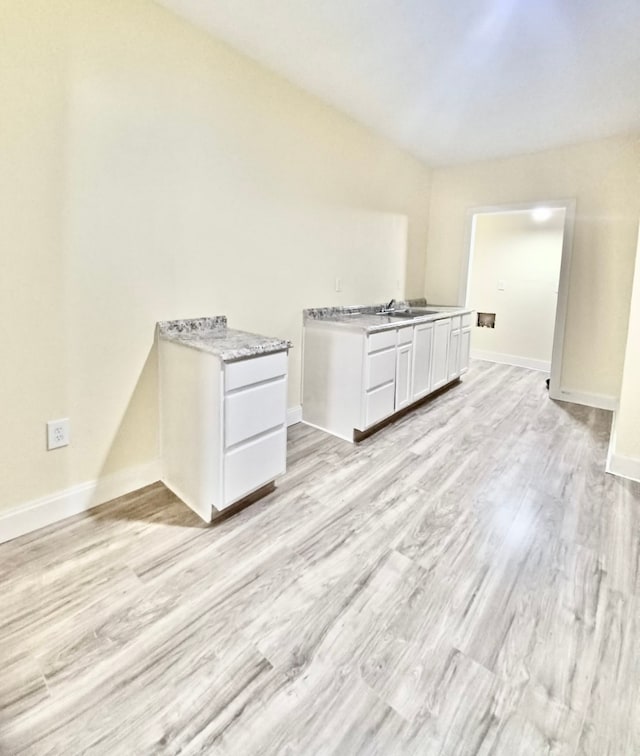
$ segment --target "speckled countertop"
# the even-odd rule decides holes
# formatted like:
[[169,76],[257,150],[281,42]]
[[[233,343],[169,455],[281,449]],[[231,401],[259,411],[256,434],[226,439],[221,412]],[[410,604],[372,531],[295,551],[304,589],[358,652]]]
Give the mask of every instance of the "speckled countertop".
[[289,340],[264,336],[252,333],[228,328],[226,316],[216,316],[184,320],[162,321],[157,323],[158,334],[159,338],[194,348],[217,356],[224,362],[231,362],[253,357],[287,350],[293,346]]
[[400,310],[409,308],[414,317],[380,315],[376,314],[385,304],[355,306],[311,308],[303,311],[305,324],[320,324],[335,325],[353,330],[358,330],[370,333],[436,320],[456,314],[470,313],[471,309],[452,306],[427,305],[425,299],[418,299],[395,303],[395,307]]

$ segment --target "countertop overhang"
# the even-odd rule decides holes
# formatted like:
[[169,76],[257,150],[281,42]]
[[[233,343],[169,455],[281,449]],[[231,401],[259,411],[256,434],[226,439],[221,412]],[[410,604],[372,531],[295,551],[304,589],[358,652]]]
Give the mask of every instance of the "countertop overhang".
[[157,329],[159,338],[215,355],[223,362],[232,362],[258,356],[286,351],[294,345],[288,340],[228,328],[226,315],[191,319],[157,322]]

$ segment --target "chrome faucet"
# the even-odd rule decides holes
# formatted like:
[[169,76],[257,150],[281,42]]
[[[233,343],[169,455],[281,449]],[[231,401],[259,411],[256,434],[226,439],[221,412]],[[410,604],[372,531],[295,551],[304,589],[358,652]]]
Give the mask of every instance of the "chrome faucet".
[[385,309],[388,310],[392,310],[394,307],[396,303],[396,301],[397,300],[393,299],[386,305]]

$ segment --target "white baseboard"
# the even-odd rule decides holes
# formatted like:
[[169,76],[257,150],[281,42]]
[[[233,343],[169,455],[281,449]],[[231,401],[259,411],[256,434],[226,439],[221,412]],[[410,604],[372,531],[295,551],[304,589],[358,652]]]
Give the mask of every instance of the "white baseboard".
[[334,430],[329,430],[322,426],[312,423],[307,420],[301,420],[304,424],[315,429],[334,436],[350,443],[354,444],[353,434],[349,437]]
[[302,421],[302,405],[298,405],[287,409],[287,427],[298,423]]
[[[618,406],[618,399],[614,396],[583,392],[562,388],[557,391],[550,391],[551,399],[579,404],[596,408],[615,411]],[[476,350],[471,350],[471,358],[532,369],[550,374],[551,366],[550,362],[526,358],[512,355]]]
[[616,424],[617,416],[614,412],[611,431],[609,447],[606,464],[606,472],[621,477],[635,481],[640,482],[640,459],[634,458],[619,454],[615,452],[616,442]]
[[606,472],[621,477],[640,482],[640,459],[628,457],[610,451],[607,462]]
[[550,372],[551,366],[551,362],[513,355],[472,349],[470,353],[471,358],[526,368],[548,373]]
[[[97,480],[76,485],[42,498],[27,503],[0,515],[0,543],[8,541],[87,510],[160,480],[161,476],[161,467],[160,460],[155,460],[147,464],[129,468],[120,472],[105,476]],[[287,426],[302,422],[302,407],[298,405],[287,410]]]
[[0,513],[0,543],[8,541],[66,518],[86,511],[106,502],[158,481],[161,476],[159,459],[146,464],[126,469],[117,473],[105,476],[97,480],[77,485],[25,504],[5,513]]
[[568,389],[561,388],[557,391],[551,392],[551,398],[555,400],[564,401],[583,405],[601,409],[615,411],[618,406],[618,399],[613,396],[590,393],[575,391]]

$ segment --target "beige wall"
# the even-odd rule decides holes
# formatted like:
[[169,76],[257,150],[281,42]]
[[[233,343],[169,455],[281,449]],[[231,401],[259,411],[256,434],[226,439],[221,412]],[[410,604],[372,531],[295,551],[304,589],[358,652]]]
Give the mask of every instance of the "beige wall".
[[497,313],[495,329],[474,328],[472,332],[472,349],[504,359],[516,357],[522,360],[550,363],[552,350],[565,214],[564,210],[554,210],[548,221],[537,223],[528,211],[503,213],[480,214],[476,215],[468,301],[468,305],[477,311]]
[[619,409],[616,415],[614,446],[612,451],[617,455],[634,461],[635,473],[634,477],[640,480],[640,239],[639,237],[635,268],[635,272],[630,310],[628,331]]
[[427,299],[433,302],[452,303],[457,301],[462,264],[466,251],[469,208],[534,201],[575,198],[577,205],[561,385],[563,389],[617,398],[620,387],[640,200],[638,189],[638,167],[640,163],[640,142],[637,137],[604,140],[532,155],[437,170],[433,172],[425,281]]
[[[307,306],[388,299],[403,294],[422,295],[430,177],[426,166],[147,0],[23,1],[0,4],[3,44],[0,48],[0,226],[2,233],[0,404],[4,431],[0,436],[0,510],[153,459],[157,454],[157,384],[153,333],[156,320],[226,313],[232,326],[292,339],[289,406],[299,404],[301,310]],[[64,416],[71,418],[71,447],[45,452],[45,421]],[[343,293],[334,292],[335,277],[342,278]]]

